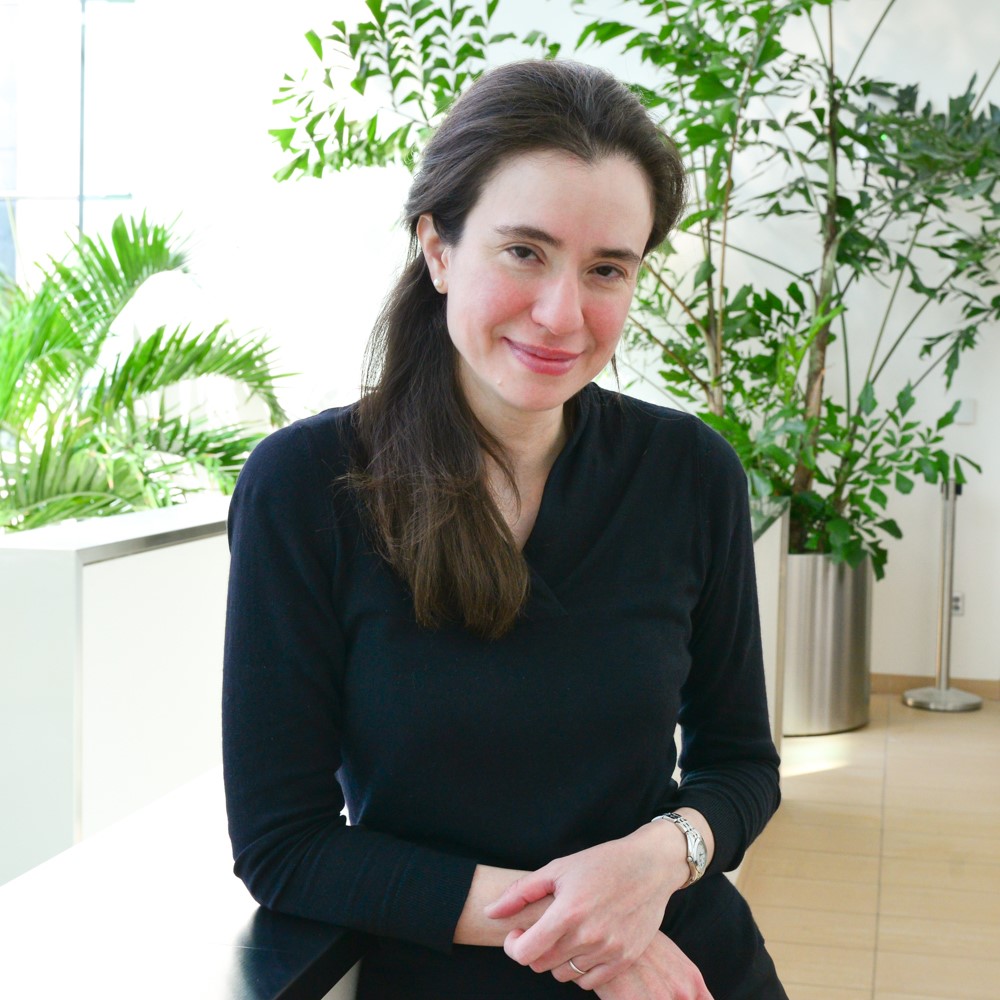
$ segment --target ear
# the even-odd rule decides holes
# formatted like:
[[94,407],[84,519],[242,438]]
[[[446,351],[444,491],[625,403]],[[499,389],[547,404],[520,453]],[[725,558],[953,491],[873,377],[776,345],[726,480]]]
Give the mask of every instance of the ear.
[[450,254],[449,248],[443,241],[437,231],[432,216],[425,213],[418,218],[416,232],[431,279],[438,291],[443,292],[447,290],[447,273]]

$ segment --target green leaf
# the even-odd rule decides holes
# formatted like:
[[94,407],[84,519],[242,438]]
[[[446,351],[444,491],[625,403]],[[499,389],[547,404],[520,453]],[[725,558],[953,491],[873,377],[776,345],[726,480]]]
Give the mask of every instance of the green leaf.
[[867,416],[875,410],[877,403],[872,382],[866,382],[858,398],[858,408],[860,412]]
[[961,405],[961,400],[954,403],[947,412],[938,419],[935,426],[938,432],[953,424]]
[[840,548],[847,544],[851,539],[853,532],[850,522],[843,518],[835,517],[830,520],[827,524],[827,534],[832,544],[836,547]]
[[711,259],[707,258],[702,260],[697,269],[693,281],[693,287],[696,288],[703,284],[707,283],[716,270],[715,266]]
[[901,415],[905,416],[916,402],[913,392],[912,383],[908,381],[906,385],[897,396],[897,403]]
[[[187,261],[179,241],[169,230],[141,219],[116,218],[108,244],[101,237],[79,236],[67,258],[47,265],[33,295],[5,291],[0,281],[0,423],[5,435],[0,457],[0,527],[17,530],[72,517],[102,516],[143,507],[166,505],[209,482],[231,490],[237,468],[258,436],[243,428],[198,426],[193,414],[175,415],[164,414],[164,392],[203,375],[223,376],[262,398],[276,422],[285,420],[275,393],[268,348],[258,339],[236,337],[222,324],[206,332],[157,330],[142,337],[128,352],[114,357],[111,327],[147,278],[184,269]],[[169,419],[174,422],[169,438],[177,448],[168,456],[163,429]]]
[[888,519],[877,522],[877,526],[892,537],[898,539],[902,539],[903,535],[901,530],[896,522],[891,519]]
[[715,72],[706,72],[699,75],[689,93],[692,100],[712,102],[724,99],[731,99],[735,97],[735,90],[724,82]]
[[588,39],[593,38],[598,45],[605,44],[617,37],[635,31],[632,26],[616,22],[606,21],[597,21],[590,24],[585,27],[578,38],[575,47],[578,49],[582,47]]
[[724,142],[727,137],[725,132],[716,126],[705,123],[701,123],[689,126],[684,133],[688,148],[692,151],[712,143]]
[[269,134],[276,138],[282,150],[288,152],[291,148],[291,144],[296,132],[296,128],[287,128],[285,129],[273,129],[269,130]]
[[898,471],[895,475],[895,487],[898,492],[905,495],[910,493],[914,486],[913,480]]
[[322,41],[315,31],[311,30],[306,32],[305,37],[307,41],[310,45],[318,58],[322,60],[323,56],[322,45]]
[[381,0],[366,0],[366,5],[374,18],[376,23],[380,28],[384,28],[386,22],[387,12],[383,7]]

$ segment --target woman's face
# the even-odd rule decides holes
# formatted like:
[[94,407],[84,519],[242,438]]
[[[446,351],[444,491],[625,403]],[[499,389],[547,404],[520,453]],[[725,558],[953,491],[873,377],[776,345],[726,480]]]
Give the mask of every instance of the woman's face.
[[522,414],[557,410],[609,363],[620,337],[629,308],[642,255],[652,227],[653,213],[649,185],[641,169],[621,156],[608,157],[589,164],[567,154],[549,151],[513,156],[491,177],[467,218],[460,243],[449,247],[441,242],[428,215],[419,219],[418,234],[432,277],[447,297],[447,327],[460,359],[460,383],[475,414],[489,427]]

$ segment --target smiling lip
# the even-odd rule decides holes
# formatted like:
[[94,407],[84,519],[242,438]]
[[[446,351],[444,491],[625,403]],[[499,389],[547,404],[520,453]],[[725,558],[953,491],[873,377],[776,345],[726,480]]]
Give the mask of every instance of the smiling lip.
[[508,339],[507,342],[514,356],[531,371],[538,374],[553,375],[559,375],[564,374],[570,370],[581,354],[519,343]]

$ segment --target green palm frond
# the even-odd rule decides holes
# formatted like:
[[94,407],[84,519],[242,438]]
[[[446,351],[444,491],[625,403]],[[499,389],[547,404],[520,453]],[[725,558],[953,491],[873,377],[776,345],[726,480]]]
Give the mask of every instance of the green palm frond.
[[23,447],[0,457],[0,528],[15,529],[35,527],[72,517],[81,517],[120,512],[144,505],[142,483],[127,463],[107,454],[95,438],[92,427],[85,423],[73,424],[68,422],[65,415],[52,415],[46,422],[41,436],[32,447]]
[[0,531],[34,527],[72,517],[101,516],[139,508],[165,506],[207,488],[230,492],[243,461],[264,431],[233,423],[213,427],[193,413],[166,404],[172,389],[202,378],[223,377],[265,403],[272,425],[286,420],[274,387],[279,377],[272,367],[273,353],[260,336],[239,337],[223,322],[206,331],[161,326],[104,368],[101,358],[115,319],[148,277],[186,267],[185,253],[167,227],[119,217],[112,226],[110,241],[82,236],[64,261],[49,260],[37,292],[31,295],[0,281]]
[[105,449],[109,453],[126,453],[143,461],[145,475],[162,478],[163,470],[168,469],[180,480],[184,480],[189,493],[206,484],[223,492],[230,492],[246,457],[263,436],[263,432],[248,432],[244,425],[209,426],[205,421],[158,415],[139,417],[129,411],[121,410],[103,432]]
[[110,248],[101,238],[81,236],[74,247],[74,251],[66,261],[51,261],[37,296],[40,301],[48,300],[59,308],[85,344],[97,351],[110,330],[111,325],[142,284],[156,274],[186,269],[187,256],[165,227],[149,224],[144,214],[140,220],[128,220],[120,216],[112,223]]
[[276,376],[269,365],[273,352],[262,338],[240,338],[230,333],[227,323],[221,323],[208,332],[194,335],[188,326],[168,332],[166,327],[160,327],[133,347],[129,354],[119,358],[113,370],[102,377],[93,390],[93,408],[107,411],[132,404],[138,399],[194,378],[209,376],[223,376],[243,386],[266,404],[273,423],[281,423],[287,418],[275,394]]
[[0,326],[0,426],[15,427],[28,425],[37,412],[52,405],[59,407],[93,362],[75,331],[60,310],[36,299],[25,299],[14,306]]

